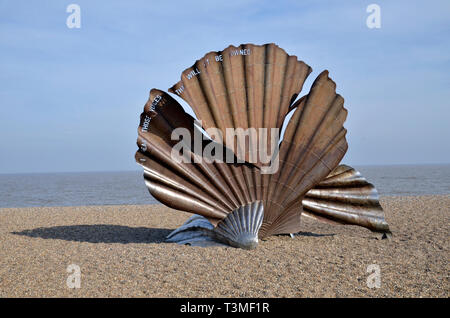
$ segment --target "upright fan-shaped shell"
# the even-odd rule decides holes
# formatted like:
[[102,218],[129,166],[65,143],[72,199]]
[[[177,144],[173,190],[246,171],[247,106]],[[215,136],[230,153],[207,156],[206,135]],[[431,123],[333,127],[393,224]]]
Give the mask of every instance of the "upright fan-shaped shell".
[[[266,145],[268,149],[259,149],[257,142],[250,143],[256,146],[253,150],[249,146],[249,141],[245,142],[245,134],[236,131],[237,138],[229,139],[233,135],[227,134],[226,128],[255,128],[258,137],[259,128],[268,128],[269,142],[272,138],[270,128],[280,128],[290,106],[302,89],[304,81],[311,72],[311,68],[302,61],[297,60],[297,56],[290,56],[282,49],[274,44],[259,45],[249,44],[244,44],[237,47],[231,45],[222,51],[209,53],[183,72],[180,81],[168,90],[177,94],[190,104],[198,118],[202,120],[203,129],[218,128],[224,133],[224,144],[236,152],[237,158],[260,165],[260,154],[264,152],[270,154],[274,149],[270,143]],[[229,143],[231,139],[236,143]]]
[[[338,165],[347,150],[346,130],[343,126],[347,114],[342,97],[336,94],[336,86],[325,70],[316,78],[308,94],[294,102],[311,70],[305,63],[273,44],[261,45],[246,44],[238,47],[231,46],[220,52],[210,52],[182,73],[181,80],[169,90],[184,98],[193,108],[204,129],[219,128],[226,136],[227,128],[242,129],[237,135],[242,134],[249,128],[267,128],[269,132],[257,130],[256,137],[258,142],[263,133],[271,134],[270,128],[280,129],[288,112],[293,111],[280,146],[271,144],[270,139],[250,149],[255,139],[223,139],[223,145],[204,136],[192,117],[183,111],[181,105],[166,93],[153,89],[142,114],[138,132],[138,144],[140,148],[136,154],[136,161],[144,167],[144,178],[149,191],[156,199],[173,208],[198,214],[206,218],[214,230],[201,218],[194,218],[170,237],[174,240],[185,241],[198,235],[192,232],[192,228],[200,228],[211,237],[234,246],[247,248],[256,246],[255,234],[261,238],[275,234],[298,232],[300,228],[300,217],[304,212],[302,202],[308,203],[312,194],[307,192],[321,183]],[[234,162],[214,161],[206,160],[206,151],[212,147],[232,155]],[[189,138],[179,142],[172,137],[182,127],[188,136],[203,136],[204,140],[199,147]],[[254,152],[273,153],[270,162],[254,161]],[[173,151],[182,143],[183,154],[190,162],[175,160]]]
[[210,219],[215,225],[232,211],[240,206],[251,202],[247,184],[244,178],[244,172],[250,168],[243,166],[209,163],[193,151],[193,145],[187,140],[185,156],[193,162],[178,162],[174,159],[172,150],[177,141],[172,140],[172,134],[176,128],[183,128],[192,135],[196,133],[200,133],[194,124],[194,119],[187,114],[177,102],[166,93],[153,89],[150,94],[149,100],[144,108],[138,131],[138,144],[140,148],[136,154],[136,160],[144,169],[144,178],[151,194],[165,204],[178,209],[202,215]]

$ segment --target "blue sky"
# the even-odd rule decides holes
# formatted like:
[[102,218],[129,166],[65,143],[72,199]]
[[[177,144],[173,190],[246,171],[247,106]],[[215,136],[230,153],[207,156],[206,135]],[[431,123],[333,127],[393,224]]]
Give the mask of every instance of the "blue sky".
[[[138,170],[134,157],[138,120],[149,91],[153,87],[165,90],[179,80],[182,71],[207,52],[222,49],[231,44],[251,43],[260,44],[273,42],[303,60],[314,69],[302,92],[307,93],[314,78],[324,69],[328,69],[349,112],[346,124],[349,149],[343,162],[354,165],[450,163],[450,1],[231,1],[0,1],[0,173],[120,170]],[[369,29],[366,25],[367,5],[377,3],[381,9],[381,29]],[[68,29],[66,7],[73,2],[81,7],[81,29]]]

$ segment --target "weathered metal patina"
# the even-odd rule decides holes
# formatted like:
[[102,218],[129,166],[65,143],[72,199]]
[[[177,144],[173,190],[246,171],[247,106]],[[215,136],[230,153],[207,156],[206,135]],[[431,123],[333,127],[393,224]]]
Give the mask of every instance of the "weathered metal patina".
[[[317,76],[308,94],[297,100],[307,76],[313,71],[310,67],[274,44],[259,45],[245,44],[237,47],[231,46],[222,51],[209,53],[182,73],[181,80],[168,90],[183,99],[191,106],[199,122],[185,112],[180,104],[166,92],[152,88],[140,120],[136,160],[144,169],[145,182],[153,197],[172,208],[197,214],[168,237],[169,241],[201,245],[224,244],[245,248],[255,248],[259,239],[272,235],[299,232],[301,215],[323,221],[342,224],[356,224],[381,233],[390,233],[375,188],[350,167],[339,164],[347,150],[346,131],[343,125],[347,115],[343,98],[336,93],[336,86],[325,70]],[[221,142],[204,137],[199,148],[192,140],[183,140],[183,156],[190,161],[179,161],[173,157],[173,148],[181,142],[172,138],[178,128],[183,128],[192,136],[204,135],[203,131],[219,130],[223,135]],[[207,159],[205,151],[213,147],[233,156],[233,162]],[[282,143],[272,143],[275,133],[285,127]],[[234,128],[235,137],[229,138],[227,128]],[[261,153],[270,154],[269,161],[261,160]],[[243,134],[253,128],[255,133],[251,138]]]

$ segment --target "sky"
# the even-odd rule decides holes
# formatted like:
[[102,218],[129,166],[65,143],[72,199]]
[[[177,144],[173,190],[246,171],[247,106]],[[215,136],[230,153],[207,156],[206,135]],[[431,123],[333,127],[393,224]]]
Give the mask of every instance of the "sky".
[[[134,159],[139,118],[151,88],[166,90],[180,79],[181,72],[208,52],[221,50],[230,45],[275,43],[311,66],[314,71],[305,83],[302,94],[306,94],[316,76],[326,68],[337,85],[337,92],[345,98],[345,106],[349,112],[346,123],[349,149],[342,162],[352,165],[417,164],[450,163],[450,1],[319,1],[315,0],[293,1],[232,0],[222,1],[62,1],[0,1],[0,173],[59,172],[140,170]],[[380,6],[381,28],[368,28],[366,21],[370,13],[365,10],[372,2]],[[80,6],[81,28],[68,28],[66,21],[69,15],[66,10],[71,3]]]

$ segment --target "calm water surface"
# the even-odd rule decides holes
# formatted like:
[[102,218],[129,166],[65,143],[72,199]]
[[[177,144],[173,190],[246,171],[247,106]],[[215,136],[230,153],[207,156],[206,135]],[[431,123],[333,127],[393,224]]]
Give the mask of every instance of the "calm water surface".
[[[144,184],[141,170],[130,172],[67,173],[37,174],[8,174],[0,175],[0,207],[62,206],[99,205],[146,204],[158,203],[149,194]],[[450,165],[437,165],[415,166],[355,166],[367,179],[377,187],[380,195],[415,195],[438,194],[450,194]]]

